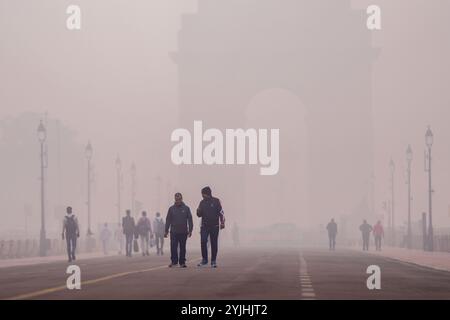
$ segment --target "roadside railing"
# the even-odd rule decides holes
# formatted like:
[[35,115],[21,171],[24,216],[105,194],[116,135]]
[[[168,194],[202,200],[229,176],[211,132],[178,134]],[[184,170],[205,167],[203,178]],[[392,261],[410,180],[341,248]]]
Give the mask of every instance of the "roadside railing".
[[[35,239],[21,239],[19,240],[0,240],[0,259],[9,259],[24,258],[39,257],[40,245],[39,240]],[[61,239],[48,239],[47,244],[48,242],[47,256],[57,256],[66,254],[66,241]],[[93,239],[80,238],[77,242],[77,253],[92,252],[99,251],[98,242]]]

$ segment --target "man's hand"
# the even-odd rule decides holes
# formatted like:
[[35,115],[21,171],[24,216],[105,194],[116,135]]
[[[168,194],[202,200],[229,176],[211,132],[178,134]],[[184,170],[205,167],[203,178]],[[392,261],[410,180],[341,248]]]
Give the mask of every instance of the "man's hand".
[[192,232],[189,232],[188,235],[189,239],[192,235]]
[[77,238],[81,237],[80,236],[79,232],[78,234],[77,232]]
[[167,238],[168,237],[168,233],[167,232],[164,234],[164,238]]
[[221,223],[220,225],[220,229],[224,229],[225,227],[225,223]]

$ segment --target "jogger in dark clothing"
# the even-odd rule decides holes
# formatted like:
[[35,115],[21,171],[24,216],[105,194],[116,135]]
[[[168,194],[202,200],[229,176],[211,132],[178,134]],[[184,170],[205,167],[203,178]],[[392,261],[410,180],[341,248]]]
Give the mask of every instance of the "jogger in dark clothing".
[[126,210],[126,215],[122,220],[123,233],[125,234],[126,240],[126,256],[131,258],[132,254],[132,249],[133,239],[135,235],[136,231],[135,222],[133,217],[131,217],[131,212],[130,210]]
[[79,237],[79,228],[77,219],[72,213],[72,208],[68,206],[66,210],[67,214],[65,217],[63,222],[62,239],[66,239],[67,244],[67,248],[68,260],[70,262],[76,259],[75,255],[77,238]]
[[202,218],[201,227],[201,242],[202,262],[197,265],[200,266],[205,266],[208,262],[208,251],[207,244],[209,235],[211,247],[211,267],[216,268],[217,266],[216,261],[218,249],[218,242],[219,230],[225,228],[225,222],[223,210],[219,198],[212,197],[212,193],[210,187],[204,187],[201,192],[203,199],[200,203],[196,213],[198,217]]
[[186,246],[187,238],[192,236],[193,222],[190,208],[183,203],[181,193],[175,193],[175,204],[170,207],[167,214],[165,228],[165,237],[167,237],[170,230],[171,263],[168,267],[174,267],[179,263],[181,268],[186,268]]

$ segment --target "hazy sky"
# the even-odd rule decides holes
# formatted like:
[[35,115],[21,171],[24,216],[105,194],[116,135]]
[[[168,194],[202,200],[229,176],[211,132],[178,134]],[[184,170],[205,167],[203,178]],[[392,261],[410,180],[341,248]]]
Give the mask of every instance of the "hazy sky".
[[[57,119],[76,132],[75,141],[83,147],[89,139],[93,146],[97,185],[94,203],[97,222],[115,217],[115,183],[114,160],[119,152],[124,166],[124,208],[129,201],[129,167],[134,160],[138,173],[138,197],[151,212],[155,210],[156,175],[161,174],[171,180],[171,185],[164,184],[162,191],[172,193],[176,185],[177,170],[170,160],[170,132],[179,126],[178,70],[170,54],[178,50],[177,38],[182,24],[181,14],[197,12],[197,0],[105,1],[0,0],[0,119],[17,116],[25,112],[48,113],[49,118]],[[436,138],[433,153],[434,177],[434,222],[438,225],[450,225],[450,96],[450,43],[450,1],[382,0],[374,1],[352,0],[352,8],[364,8],[369,4],[378,3],[382,9],[382,30],[373,32],[372,45],[380,50],[373,64],[372,91],[375,192],[375,210],[382,214],[381,203],[389,197],[389,161],[392,156],[396,163],[396,208],[398,225],[406,220],[405,150],[409,142],[414,150],[413,173],[413,212],[415,220],[427,208],[426,175],[423,169],[424,136],[427,125],[431,125]],[[332,215],[346,214],[339,208],[320,217],[309,217],[308,212],[307,187],[307,157],[302,152],[306,145],[305,119],[287,119],[284,124],[287,137],[282,144],[281,154],[290,158],[289,167],[282,169],[279,177],[259,183],[260,177],[249,178],[254,185],[274,192],[266,195],[275,212],[284,200],[287,214],[278,219],[271,217],[261,222],[278,222],[292,219],[294,207],[302,211],[299,221],[304,224],[324,223]],[[266,123],[270,116],[262,119],[251,108],[262,107],[271,115],[270,105],[279,102],[288,108],[301,108],[300,114],[307,115],[302,100],[274,88],[255,97],[247,108],[247,123]],[[65,25],[68,4],[79,4],[82,10],[82,30],[68,31]],[[249,199],[262,200],[250,184]],[[289,181],[289,169],[295,170],[298,182]],[[30,195],[34,206],[38,205],[37,195]],[[76,210],[80,216],[85,216],[85,207]],[[196,206],[199,198],[189,200],[192,207]],[[299,139],[295,147],[290,148],[296,135]],[[0,191],[8,186],[0,180]],[[161,205],[168,203],[169,199],[163,197]],[[216,1],[200,1],[206,5]],[[365,28],[365,21],[361,21],[361,28]],[[273,116],[274,121],[283,121]]]

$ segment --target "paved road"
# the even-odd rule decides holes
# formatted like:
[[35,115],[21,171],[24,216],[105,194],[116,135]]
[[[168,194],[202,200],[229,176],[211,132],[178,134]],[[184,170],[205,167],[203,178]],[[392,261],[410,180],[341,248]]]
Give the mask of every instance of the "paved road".
[[[351,250],[338,250],[334,252],[319,249],[277,248],[247,248],[221,250],[218,269],[195,267],[200,253],[196,251],[190,253],[187,269],[168,269],[168,256],[134,257],[130,259],[122,256],[81,260],[76,263],[81,268],[82,286],[81,290],[69,290],[65,288],[67,263],[59,262],[30,266],[10,267],[0,269],[0,298],[43,299],[450,299],[450,273],[425,268]],[[368,290],[366,286],[366,268],[370,265],[378,265],[381,269],[381,290]]]

